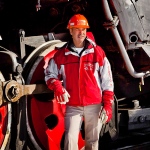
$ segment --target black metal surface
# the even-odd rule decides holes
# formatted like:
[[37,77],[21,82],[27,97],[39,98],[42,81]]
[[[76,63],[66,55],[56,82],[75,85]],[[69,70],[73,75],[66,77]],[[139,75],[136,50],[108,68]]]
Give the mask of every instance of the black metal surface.
[[146,132],[148,133],[140,132],[132,132],[125,136],[123,136],[119,138],[117,139],[119,140],[114,141],[110,141],[105,139],[105,141],[100,141],[99,150],[149,150],[150,148],[150,133]]

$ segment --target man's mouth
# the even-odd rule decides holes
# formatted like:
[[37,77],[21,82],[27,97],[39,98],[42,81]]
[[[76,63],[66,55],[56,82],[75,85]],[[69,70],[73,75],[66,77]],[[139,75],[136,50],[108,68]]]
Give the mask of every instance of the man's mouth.
[[82,35],[79,35],[78,38],[84,38],[86,36]]

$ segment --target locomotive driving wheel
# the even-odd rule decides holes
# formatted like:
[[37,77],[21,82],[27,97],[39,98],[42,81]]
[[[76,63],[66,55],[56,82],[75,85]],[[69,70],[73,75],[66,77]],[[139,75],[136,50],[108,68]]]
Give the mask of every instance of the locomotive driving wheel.
[[[29,135],[31,143],[29,147],[33,150],[33,149],[40,150],[50,150],[48,149],[57,150],[63,150],[64,144],[63,146],[64,140],[64,117],[65,105],[62,105],[56,102],[53,91],[50,93],[44,94],[40,94],[28,96],[26,98],[26,107],[27,127],[28,135]],[[56,41],[55,40],[46,43],[37,50],[30,55],[26,62],[26,64],[27,64],[32,62],[31,66],[32,66],[28,71],[27,73],[28,75],[26,79],[26,84],[33,84],[44,83],[45,85],[44,76],[44,68],[47,66],[49,59],[53,57],[55,53],[56,52],[55,47],[59,47],[63,46],[66,42]],[[79,139],[79,149],[81,150],[84,146],[84,140],[80,132]],[[33,57],[35,61],[32,60]]]
[[[11,105],[10,103],[6,103],[0,106],[0,149],[3,150],[7,148],[7,146],[9,146],[10,139],[11,121],[12,123],[11,118]],[[0,80],[3,81],[5,80],[1,72],[0,73]],[[0,93],[1,99],[3,94],[1,88],[0,91]]]

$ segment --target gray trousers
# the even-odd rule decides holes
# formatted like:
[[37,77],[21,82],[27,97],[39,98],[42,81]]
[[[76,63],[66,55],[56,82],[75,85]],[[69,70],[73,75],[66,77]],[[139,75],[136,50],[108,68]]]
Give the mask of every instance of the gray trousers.
[[85,140],[85,147],[82,149],[87,150],[98,150],[99,135],[102,125],[102,123],[100,119],[99,118],[99,113],[101,108],[101,104],[97,104],[99,105],[92,105],[81,107],[66,106],[65,123],[65,137],[64,150],[79,150],[78,145],[78,138],[82,123],[82,122],[84,118]]

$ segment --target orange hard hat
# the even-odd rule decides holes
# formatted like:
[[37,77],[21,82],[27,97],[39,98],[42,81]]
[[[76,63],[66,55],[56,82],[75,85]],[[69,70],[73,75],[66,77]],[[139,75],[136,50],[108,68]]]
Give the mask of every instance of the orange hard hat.
[[89,25],[87,20],[84,16],[80,14],[75,14],[77,15],[72,16],[68,23],[67,29],[74,28],[72,27],[79,28],[89,28]]

